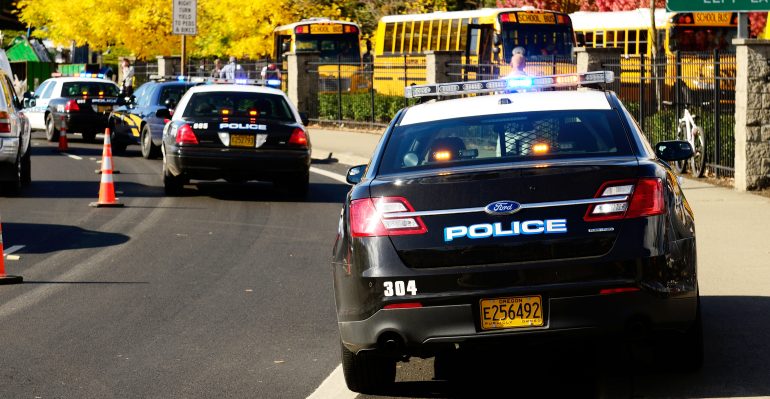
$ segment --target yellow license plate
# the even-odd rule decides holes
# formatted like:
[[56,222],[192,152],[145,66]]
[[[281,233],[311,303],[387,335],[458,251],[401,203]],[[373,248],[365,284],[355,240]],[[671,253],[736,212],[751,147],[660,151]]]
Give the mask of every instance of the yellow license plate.
[[542,302],[542,296],[526,296],[522,297],[515,297],[483,299],[480,302],[481,329],[486,330],[531,327],[540,327],[544,325]]
[[111,112],[113,109],[114,108],[110,105],[99,105],[98,104],[97,109],[98,112],[107,113]]
[[255,147],[255,136],[249,135],[242,135],[232,134],[230,137],[230,146],[247,147]]

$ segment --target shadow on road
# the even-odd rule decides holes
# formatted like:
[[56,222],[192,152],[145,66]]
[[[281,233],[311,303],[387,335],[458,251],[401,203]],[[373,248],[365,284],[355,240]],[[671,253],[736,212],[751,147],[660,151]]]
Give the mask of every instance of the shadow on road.
[[[71,181],[49,180],[33,180],[31,185],[23,189],[19,197],[34,198],[86,198],[95,200],[98,199],[100,184],[100,175],[94,173],[94,181]],[[117,197],[133,198],[140,197],[163,197],[164,195],[162,187],[146,185],[134,182],[123,181],[119,181],[119,177],[115,177],[115,188]]]
[[[286,202],[329,203],[342,203],[351,186],[342,184],[310,183],[307,197],[303,199],[293,198],[288,192],[269,183],[257,182],[251,182],[240,184],[233,184],[221,182],[199,182],[192,186],[185,186],[184,195],[200,195],[209,196],[218,200],[239,201]],[[197,185],[197,190],[192,187]]]
[[[631,346],[621,342],[607,341],[579,341],[531,344],[513,341],[492,351],[486,350],[484,355],[453,362],[454,369],[460,377],[451,381],[415,381],[426,375],[432,376],[434,362],[417,359],[401,366],[397,384],[392,390],[382,393],[387,397],[436,398],[440,397],[461,398],[503,397],[508,398],[619,398],[770,397],[770,329],[770,297],[744,296],[702,296],[705,343],[705,365],[701,371],[694,373],[663,371],[675,361],[675,354],[656,351],[644,344]],[[361,398],[377,397],[362,395]]]
[[122,234],[101,232],[83,229],[79,227],[66,225],[19,223],[7,222],[2,225],[6,240],[5,244],[6,248],[16,243],[26,245],[19,253],[36,254],[41,254],[74,249],[109,247],[127,242],[131,238]]

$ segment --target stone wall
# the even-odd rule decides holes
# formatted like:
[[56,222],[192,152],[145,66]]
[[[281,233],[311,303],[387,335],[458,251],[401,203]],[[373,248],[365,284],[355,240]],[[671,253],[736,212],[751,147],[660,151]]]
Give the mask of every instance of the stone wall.
[[741,191],[761,189],[770,186],[770,41],[753,39],[736,39],[732,42],[736,45],[737,57],[735,115],[735,188]]

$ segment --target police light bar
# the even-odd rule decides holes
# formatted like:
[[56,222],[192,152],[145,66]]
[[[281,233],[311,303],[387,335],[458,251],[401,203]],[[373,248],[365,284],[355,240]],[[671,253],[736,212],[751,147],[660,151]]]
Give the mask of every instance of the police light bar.
[[228,79],[222,78],[206,77],[177,75],[168,75],[164,76],[158,75],[151,75],[149,80],[158,81],[184,81],[203,84],[229,84],[250,85],[254,85],[274,87],[280,86],[280,80],[245,79],[247,78]]
[[542,76],[517,76],[491,80],[430,84],[405,87],[405,98],[461,95],[465,94],[499,92],[533,89],[575,87],[596,84],[613,83],[615,74],[611,71],[594,71],[596,72]]

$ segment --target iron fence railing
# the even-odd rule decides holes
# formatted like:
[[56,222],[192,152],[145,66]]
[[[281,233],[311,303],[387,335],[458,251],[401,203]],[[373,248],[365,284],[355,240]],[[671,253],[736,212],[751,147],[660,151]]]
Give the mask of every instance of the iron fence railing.
[[613,57],[602,60],[602,67],[615,73],[616,81],[608,87],[615,92],[636,119],[651,143],[678,138],[677,129],[686,107],[692,115],[696,116],[696,122],[704,131],[706,146],[706,160],[710,175],[720,177],[734,175],[735,76],[736,68],[735,54],[723,52],[696,53],[681,52],[674,55],[655,57],[643,56]]

